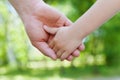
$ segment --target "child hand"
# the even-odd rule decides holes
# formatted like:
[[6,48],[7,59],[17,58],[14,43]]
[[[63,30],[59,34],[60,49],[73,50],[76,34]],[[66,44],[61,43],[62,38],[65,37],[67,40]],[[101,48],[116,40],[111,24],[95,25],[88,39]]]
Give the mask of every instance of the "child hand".
[[58,58],[59,56],[61,60],[63,60],[67,58],[75,49],[77,49],[80,44],[82,44],[82,40],[78,38],[78,36],[79,34],[74,33],[76,32],[71,32],[73,31],[69,28],[71,27],[64,27],[56,28],[52,28],[45,26],[44,27],[45,31],[49,33],[50,34],[55,35],[55,36],[51,42],[50,41],[49,45],[56,53]]

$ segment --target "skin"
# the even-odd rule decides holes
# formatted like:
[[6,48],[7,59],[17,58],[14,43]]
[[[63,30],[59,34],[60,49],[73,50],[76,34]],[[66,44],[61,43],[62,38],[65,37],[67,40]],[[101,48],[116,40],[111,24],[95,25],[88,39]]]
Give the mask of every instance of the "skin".
[[99,27],[100,26],[105,22],[108,20],[118,12],[120,11],[120,0],[97,0],[95,4],[80,18],[72,25],[68,27],[56,28],[52,28],[45,26],[44,27],[45,30],[49,33],[55,35],[55,36],[51,42],[50,41],[49,46],[55,50],[56,50],[56,52],[57,56],[61,57],[61,60],[63,60],[68,57],[71,53],[72,52],[81,44],[82,44],[82,42],[83,38],[84,38],[89,34]]
[[[53,36],[45,32],[43,28],[44,25],[50,26],[54,27],[67,26],[72,24],[70,20],[68,19],[61,13],[55,9],[44,3],[43,0],[9,0],[10,2],[16,10],[21,18],[25,26],[26,31],[33,46],[34,46],[39,50],[45,55],[49,57],[54,60],[58,59],[57,58],[57,57],[53,49],[50,48],[48,44],[51,40],[53,37]],[[79,48],[75,50],[71,55],[66,58],[66,60],[71,61],[74,57],[78,57],[80,52],[78,51],[80,50],[84,50],[84,45],[82,45],[78,47]]]

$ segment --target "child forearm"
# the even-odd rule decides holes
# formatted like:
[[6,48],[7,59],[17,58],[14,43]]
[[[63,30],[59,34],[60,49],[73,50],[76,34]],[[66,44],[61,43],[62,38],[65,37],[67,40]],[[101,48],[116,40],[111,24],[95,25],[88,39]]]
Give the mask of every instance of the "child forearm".
[[85,37],[90,33],[100,26],[114,15],[120,10],[120,0],[97,0],[97,1],[86,13],[73,24],[74,27],[70,27],[73,28],[70,30],[74,30],[72,31],[77,33],[75,34],[80,34],[79,37],[82,38],[80,37],[84,38]]

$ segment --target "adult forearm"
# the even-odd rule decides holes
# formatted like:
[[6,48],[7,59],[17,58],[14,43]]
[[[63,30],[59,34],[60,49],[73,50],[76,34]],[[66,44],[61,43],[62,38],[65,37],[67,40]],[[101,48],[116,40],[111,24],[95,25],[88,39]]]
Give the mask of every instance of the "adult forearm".
[[21,17],[22,14],[22,16],[25,15],[33,14],[32,13],[34,9],[33,5],[34,6],[38,6],[36,4],[42,3],[40,4],[44,3],[43,0],[9,0],[9,1],[13,6]]
[[79,19],[75,22],[74,27],[75,25],[74,29],[77,30],[76,33],[80,33],[84,38],[86,36],[100,26],[105,22],[108,20],[117,13],[120,9],[120,0],[98,0],[84,15]]

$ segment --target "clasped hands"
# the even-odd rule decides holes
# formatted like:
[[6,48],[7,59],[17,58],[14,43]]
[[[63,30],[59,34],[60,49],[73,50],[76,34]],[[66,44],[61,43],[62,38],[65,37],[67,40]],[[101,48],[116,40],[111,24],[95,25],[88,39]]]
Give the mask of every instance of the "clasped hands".
[[[72,22],[65,15],[60,12],[52,7],[43,2],[43,0],[34,0],[35,1],[27,0],[29,2],[25,3],[25,1],[24,0],[21,0],[21,4],[19,6],[17,2],[17,5],[14,3],[14,0],[11,0],[11,3],[14,3],[13,5],[16,9],[19,14],[25,26],[26,31],[33,46],[35,46],[38,50],[41,51],[45,56],[47,56],[53,59],[53,60],[56,60],[57,58],[60,58],[61,55],[61,53],[57,52],[57,49],[55,48],[55,46],[53,47],[53,45],[50,45],[51,42],[54,38],[55,35],[47,33],[44,28],[44,26],[53,27],[53,28],[65,27],[65,26],[69,26],[72,25]],[[84,50],[84,45],[82,44],[79,45],[79,47],[75,50],[70,55],[65,55],[65,57],[64,57],[66,60],[71,61],[74,57],[78,57],[80,53],[81,50]],[[21,8],[21,4],[22,4],[22,7],[27,9],[23,9]],[[31,5],[34,3],[34,6]],[[25,4],[24,6],[23,4]],[[26,4],[28,5],[26,6]],[[19,9],[20,7],[21,9]],[[56,54],[56,52],[58,53]],[[61,60],[63,60],[62,58]],[[22,4],[23,1],[23,4]],[[21,11],[21,10],[23,10]],[[31,4],[32,3],[32,4]],[[30,6],[29,6],[30,5]],[[74,41],[73,41],[74,42]],[[64,55],[63,55],[64,56]]]

